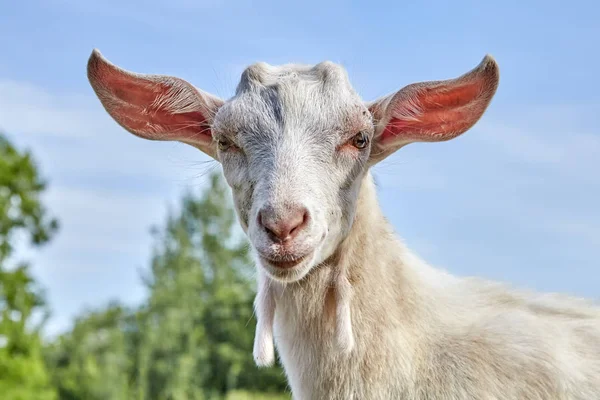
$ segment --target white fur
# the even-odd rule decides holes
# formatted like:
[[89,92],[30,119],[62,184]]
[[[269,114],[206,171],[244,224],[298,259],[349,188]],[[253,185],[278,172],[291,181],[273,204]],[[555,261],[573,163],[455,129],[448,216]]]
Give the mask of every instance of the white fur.
[[275,300],[273,296],[271,285],[276,284],[268,278],[264,272],[258,271],[258,286],[257,295],[255,299],[255,310],[257,318],[257,322],[253,352],[253,356],[257,366],[264,367],[273,365],[275,358],[275,353],[273,339],[273,322],[275,311]]

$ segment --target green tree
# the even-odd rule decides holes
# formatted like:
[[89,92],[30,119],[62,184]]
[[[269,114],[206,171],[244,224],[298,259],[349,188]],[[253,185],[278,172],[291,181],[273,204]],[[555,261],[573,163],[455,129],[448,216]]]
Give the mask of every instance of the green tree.
[[12,254],[13,248],[12,240],[20,232],[27,234],[32,244],[38,246],[48,242],[59,226],[57,220],[49,217],[47,212],[40,200],[40,196],[46,188],[46,183],[41,177],[30,151],[20,151],[13,146],[5,135],[0,132],[0,265]]
[[0,133],[0,392],[3,400],[26,400],[33,399],[48,400],[56,398],[55,392],[50,383],[49,376],[43,360],[40,332],[46,315],[42,290],[37,286],[29,271],[28,264],[21,262],[10,268],[7,264],[14,250],[13,241],[20,234],[26,236],[35,247],[48,242],[58,227],[56,220],[50,218],[40,201],[40,196],[45,188],[45,183],[41,178],[30,153],[17,150],[9,141],[6,136]]
[[53,370],[53,381],[61,400],[97,399],[108,400],[127,400],[131,398],[131,373],[133,368],[135,347],[133,340],[136,336],[137,325],[135,321],[135,315],[117,303],[108,305],[104,310],[92,311],[77,319],[72,330],[58,338],[47,350],[48,363]]

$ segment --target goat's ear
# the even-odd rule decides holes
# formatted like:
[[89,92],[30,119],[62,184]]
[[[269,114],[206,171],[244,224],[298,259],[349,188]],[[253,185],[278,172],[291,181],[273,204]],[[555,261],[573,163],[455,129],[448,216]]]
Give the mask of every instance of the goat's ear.
[[216,150],[211,131],[212,119],[224,101],[197,89],[186,81],[175,77],[133,73],[117,67],[104,58],[98,50],[94,50],[88,60],[87,75],[90,83],[103,106],[110,116],[125,129],[137,136],[150,140],[179,141],[194,146],[214,158]]
[[490,103],[497,89],[499,81],[499,67],[491,56],[487,55],[477,67],[458,78],[441,81],[422,82],[409,85],[393,94],[375,101],[367,105],[373,116],[376,125],[371,158],[372,164],[380,161],[404,145],[414,142],[434,142],[450,140],[469,130],[481,117]]

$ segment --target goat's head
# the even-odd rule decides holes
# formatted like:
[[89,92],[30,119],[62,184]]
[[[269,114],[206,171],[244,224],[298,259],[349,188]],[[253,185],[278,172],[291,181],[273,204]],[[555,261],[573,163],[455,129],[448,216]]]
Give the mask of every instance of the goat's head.
[[106,110],[123,128],[140,137],[152,140],[176,140],[196,147],[221,163],[227,182],[231,186],[240,223],[247,234],[262,266],[273,279],[290,282],[301,279],[315,266],[327,259],[348,233],[353,222],[360,185],[368,168],[408,143],[450,140],[471,128],[483,114],[495,93],[499,79],[498,65],[488,56],[473,70],[456,79],[412,84],[391,95],[370,103],[363,102],[353,89],[343,68],[328,61],[314,66],[288,65],[276,67],[263,63],[254,64],[245,70],[234,96],[226,101],[197,89],[185,81],[172,77],[131,73],[113,65],[95,50],[88,61],[88,76],[91,84]]

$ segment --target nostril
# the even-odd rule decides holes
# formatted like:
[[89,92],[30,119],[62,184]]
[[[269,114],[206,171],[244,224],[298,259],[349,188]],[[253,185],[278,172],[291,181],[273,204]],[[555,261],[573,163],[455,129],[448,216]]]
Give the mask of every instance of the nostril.
[[272,240],[280,242],[286,241],[292,239],[299,234],[309,221],[309,214],[307,209],[303,207],[290,210],[284,215],[278,215],[269,208],[264,209],[259,212],[257,216],[257,222],[269,235]]
[[295,215],[293,221],[291,222],[292,228],[290,229],[289,236],[293,237],[297,235],[307,223],[308,221],[308,212],[305,208],[301,208],[303,209],[298,210]]
[[282,234],[280,232],[275,226],[263,225],[263,227],[269,236],[274,240],[282,239],[281,238]]

